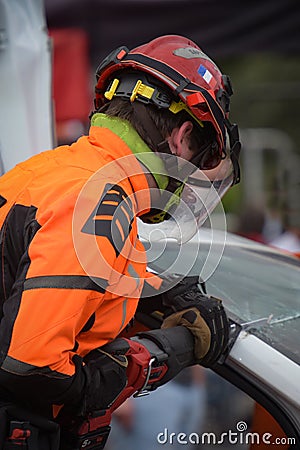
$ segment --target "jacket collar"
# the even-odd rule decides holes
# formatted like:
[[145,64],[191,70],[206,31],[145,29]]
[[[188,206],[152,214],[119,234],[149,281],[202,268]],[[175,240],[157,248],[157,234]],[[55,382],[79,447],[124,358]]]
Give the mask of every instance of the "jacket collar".
[[91,125],[98,127],[107,128],[122,139],[122,140],[129,148],[139,161],[153,176],[159,189],[162,190],[166,189],[168,183],[168,179],[163,162],[160,157],[153,152],[147,145],[129,122],[119,118],[106,115],[102,113],[94,113],[91,119]]

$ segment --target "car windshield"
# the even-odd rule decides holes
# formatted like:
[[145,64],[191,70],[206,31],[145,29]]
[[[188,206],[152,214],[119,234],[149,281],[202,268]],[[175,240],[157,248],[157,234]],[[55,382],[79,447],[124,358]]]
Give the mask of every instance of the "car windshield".
[[189,267],[189,275],[198,275],[203,273],[203,267],[211,265],[211,273],[206,282],[207,293],[222,299],[229,316],[241,324],[259,320],[267,319],[254,325],[248,329],[266,342],[296,362],[300,365],[300,261],[263,245],[228,234],[225,247],[222,240],[217,237],[212,251],[209,235],[204,232],[200,236],[200,243],[194,240],[180,247],[174,242],[170,241],[165,244],[164,252],[159,252],[162,242],[153,243],[149,254],[151,262],[150,267],[160,273],[166,271],[182,274],[186,274]]

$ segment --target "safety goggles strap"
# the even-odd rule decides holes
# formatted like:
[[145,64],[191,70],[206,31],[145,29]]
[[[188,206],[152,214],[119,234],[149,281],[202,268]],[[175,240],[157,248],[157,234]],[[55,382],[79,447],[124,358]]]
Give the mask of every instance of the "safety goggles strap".
[[128,73],[124,74],[119,74],[119,77],[112,80],[108,87],[108,90],[104,92],[104,96],[109,102],[115,97],[120,97],[124,99],[127,99],[132,103],[137,100],[145,104],[151,104],[163,109],[167,109],[175,115],[184,109],[197,123],[202,128],[204,127],[203,122],[196,116],[192,112],[183,100],[175,101],[173,98],[166,90],[163,86],[159,86],[157,82],[150,84],[145,75],[141,72],[138,74],[132,74]]

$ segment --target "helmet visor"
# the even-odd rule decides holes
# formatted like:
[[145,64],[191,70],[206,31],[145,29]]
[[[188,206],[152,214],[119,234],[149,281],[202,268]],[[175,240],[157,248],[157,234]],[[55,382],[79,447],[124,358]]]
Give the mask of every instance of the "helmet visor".
[[[182,192],[174,209],[174,202],[169,202],[173,206],[171,210],[167,211],[169,218],[158,224],[145,224],[141,226],[140,233],[142,238],[151,241],[155,236],[155,240],[164,239],[174,239],[180,244],[188,241],[195,235],[206,220],[210,218],[210,215],[232,184],[233,180],[233,166],[230,157],[226,156],[217,167],[207,170],[202,170],[191,163],[181,159],[177,158],[182,169],[178,171],[177,177],[184,185]],[[168,193],[171,200],[172,194]],[[160,209],[164,208],[161,204]]]

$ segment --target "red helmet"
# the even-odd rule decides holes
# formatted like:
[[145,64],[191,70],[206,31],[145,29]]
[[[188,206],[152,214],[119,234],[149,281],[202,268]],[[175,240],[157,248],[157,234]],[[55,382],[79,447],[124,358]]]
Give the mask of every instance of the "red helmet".
[[[175,113],[183,109],[187,110],[198,122],[211,122],[215,130],[220,155],[226,154],[226,131],[228,132],[230,143],[230,156],[235,169],[233,184],[239,182],[239,172],[238,159],[240,148],[237,126],[230,123],[228,118],[230,99],[232,92],[231,84],[228,76],[223,75],[214,62],[193,42],[185,37],[174,35],[167,35],[155,39],[130,51],[125,47],[120,47],[108,55],[97,69],[97,79],[95,105],[97,110],[114,96],[122,96],[132,101],[136,99],[142,102],[155,104],[158,108],[166,108]],[[122,77],[122,70],[131,73],[139,73],[141,79],[137,80],[137,77]],[[151,79],[156,79],[157,84],[150,84],[148,74]]]

